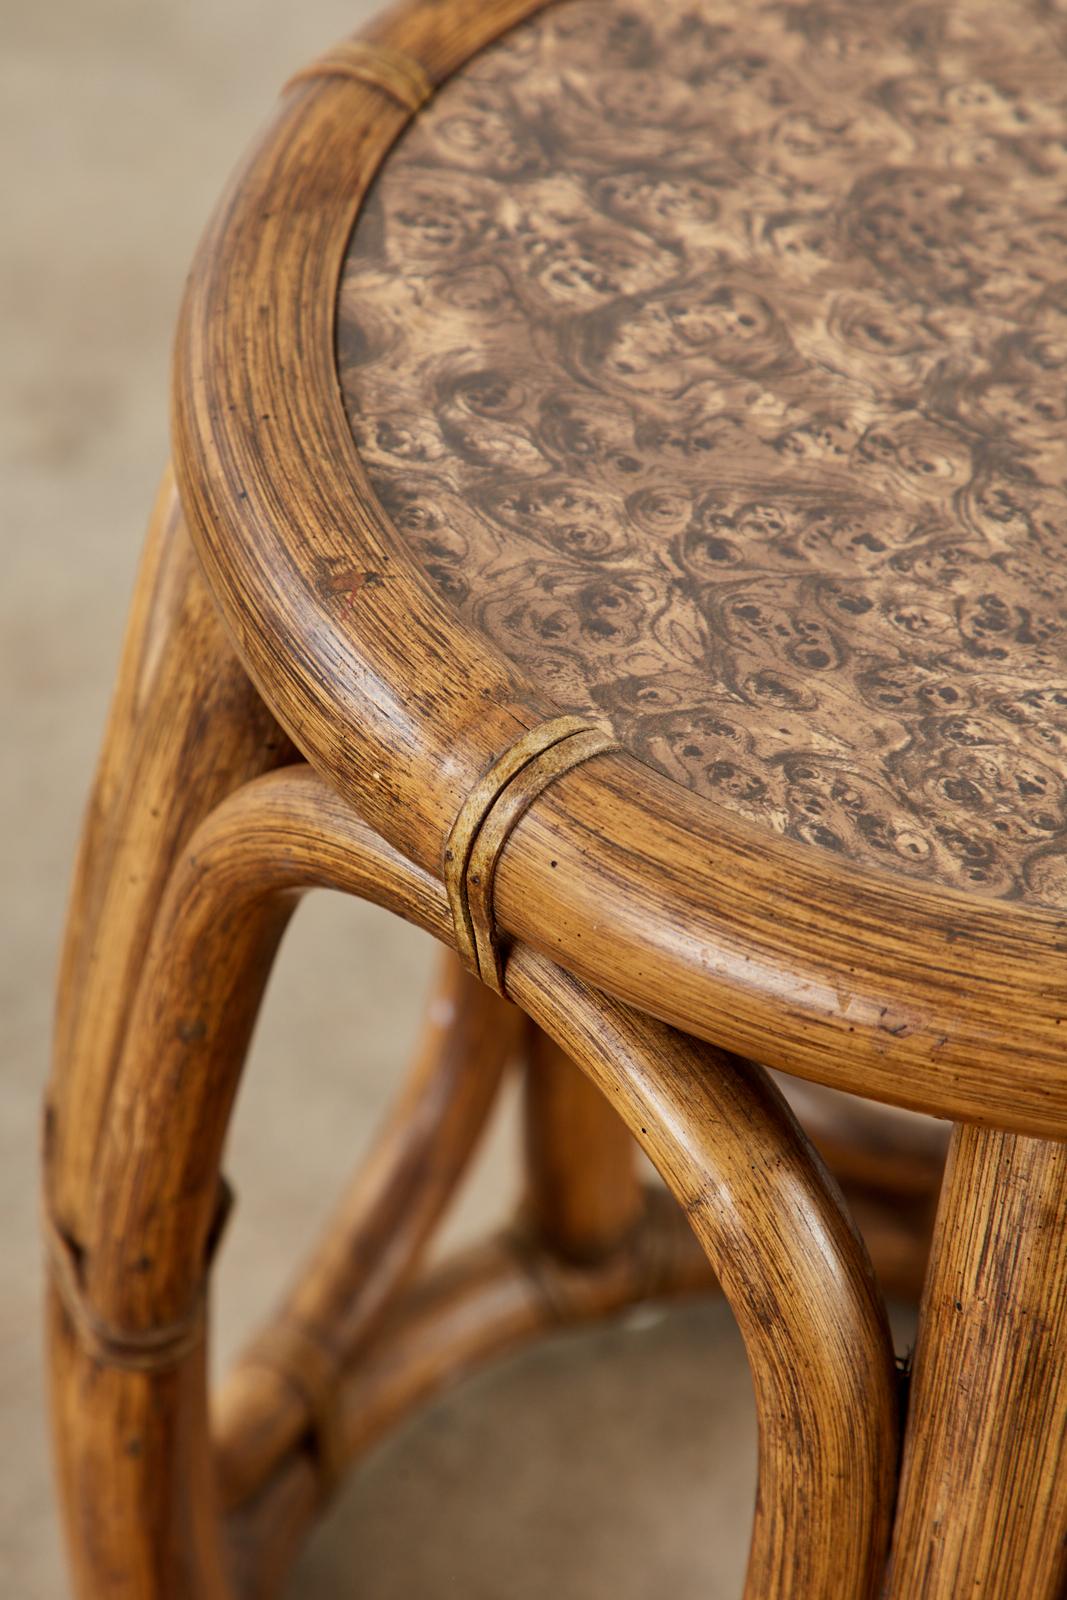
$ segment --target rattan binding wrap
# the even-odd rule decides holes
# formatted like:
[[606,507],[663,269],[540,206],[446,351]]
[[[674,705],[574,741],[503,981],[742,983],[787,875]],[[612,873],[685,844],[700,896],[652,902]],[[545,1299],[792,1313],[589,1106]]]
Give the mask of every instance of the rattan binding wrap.
[[204,1338],[207,1274],[233,1204],[233,1192],[226,1180],[220,1180],[216,1209],[206,1245],[204,1277],[191,1306],[183,1316],[171,1322],[141,1329],[122,1328],[101,1317],[90,1303],[85,1288],[80,1254],[75,1244],[60,1227],[47,1200],[44,1207],[44,1227],[50,1280],[63,1306],[78,1342],[97,1363],[104,1366],[144,1372],[157,1372],[177,1366]]
[[450,830],[444,857],[445,881],[456,932],[457,951],[468,968],[503,996],[503,959],[493,917],[492,892],[497,862],[515,824],[538,795],[557,777],[597,755],[618,748],[618,741],[609,733],[573,715],[547,721],[526,732],[500,756],[467,797]]
[[337,1405],[337,1392],[343,1370],[337,1356],[313,1331],[290,1320],[261,1329],[243,1358],[244,1365],[266,1368],[295,1392],[306,1415],[317,1461],[319,1493],[323,1503],[330,1498],[343,1474],[346,1458],[344,1447],[344,1418]]
[[414,113],[432,96],[434,87],[420,63],[411,56],[382,44],[374,44],[359,40],[349,40],[341,42],[292,76],[285,88],[312,79],[326,77],[344,77],[373,85]]

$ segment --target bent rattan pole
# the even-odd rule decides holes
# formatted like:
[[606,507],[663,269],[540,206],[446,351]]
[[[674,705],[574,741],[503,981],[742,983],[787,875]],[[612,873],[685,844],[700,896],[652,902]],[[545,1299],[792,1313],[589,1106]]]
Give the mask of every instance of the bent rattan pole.
[[[258,697],[228,640],[188,539],[170,471],[166,472],[154,508],[127,629],[119,674],[80,847],[67,924],[59,982],[53,1068],[46,1101],[44,1140],[49,1221],[65,1255],[85,1238],[100,1133],[152,925],[172,866],[201,818],[230,790],[291,756],[291,747]],[[130,1518],[137,1514],[135,1453],[141,1439],[134,1417],[141,1394],[153,1392],[159,1416],[196,1404],[202,1377],[195,1361],[182,1379],[124,1384],[119,1376],[98,1371],[71,1342],[70,1322],[52,1293],[47,1316],[52,1348],[50,1398],[59,1492],[80,1594],[101,1592],[85,1551],[83,1496],[97,1494],[105,1472]],[[168,1542],[174,1529],[205,1573],[204,1595],[212,1594],[211,1557],[195,1554],[214,1540],[213,1523],[178,1494],[161,1517],[155,1500],[144,1511],[169,1531],[158,1559],[179,1568],[188,1557]],[[90,1443],[76,1449],[74,1442],[93,1432],[91,1414],[99,1399],[122,1394],[127,1408],[121,1459],[113,1464]]]
[[518,1045],[522,1015],[467,973],[450,951],[442,954],[411,1073],[342,1201],[270,1323],[251,1342],[228,1375],[216,1409],[216,1456],[225,1506],[251,1498],[292,1445],[312,1428],[323,1493],[328,1491],[343,1456],[336,1444],[334,1389],[417,1266],[420,1253],[464,1173],[492,1105],[506,1063]]
[[[278,939],[299,892],[315,884],[348,889],[448,935],[443,891],[373,836],[305,769],[278,773],[231,796],[200,827],[177,862],[155,920],[121,1056],[109,1095],[95,1168],[75,1191],[82,1228],[70,1241],[78,1254],[86,1307],[117,1335],[139,1336],[182,1319],[201,1295],[204,1254],[214,1208],[221,1145],[247,1042]],[[53,1295],[50,1316],[54,1432],[77,1592],[94,1600],[219,1600],[228,1594],[207,1428],[203,1340],[169,1369],[142,1373],[102,1364],[75,1337],[76,1331]],[[62,1192],[67,1147],[46,1148],[48,1193]],[[77,1115],[77,1105],[60,1098],[55,1109],[60,1118]]]
[[76,1233],[81,1223],[75,1209],[88,1181],[101,1120],[145,947],[169,871],[192,830],[221,798],[256,774],[292,759],[292,748],[263,705],[231,648],[192,549],[169,468],[163,478],[152,515],[128,624],[118,678],[78,854],[58,985],[51,1099],[77,1108],[76,1115],[55,1120],[48,1132],[58,1181],[53,1201],[62,1226]]
[[759,1489],[745,1593],[750,1600],[863,1600],[877,1591],[886,1551],[895,1481],[897,1424],[893,1351],[870,1263],[834,1185],[765,1071],[686,1037],[590,991],[527,947],[517,947],[508,966],[509,992],[589,1075],[618,1110],[684,1207],[737,1317],[749,1353],[760,1427]]

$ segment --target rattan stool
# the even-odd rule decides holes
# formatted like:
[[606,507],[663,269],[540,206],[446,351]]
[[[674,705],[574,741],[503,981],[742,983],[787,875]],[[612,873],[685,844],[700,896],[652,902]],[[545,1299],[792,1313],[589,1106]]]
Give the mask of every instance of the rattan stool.
[[[1053,1600],[1067,1567],[1067,1169],[1067,446],[1066,17],[1052,7],[645,0],[409,0],[294,78],[211,224],[190,279],[175,351],[174,459],[155,512],[74,889],[44,1136],[53,1422],[68,1541],[83,1600],[206,1600],[271,1594],[338,1476],[390,1426],[453,1376],[548,1329],[719,1286],[737,1315],[752,1366],[761,1442],[747,1600]],[[316,885],[366,897],[428,930],[446,947],[438,995],[412,1075],[326,1239],[207,1412],[207,1275],[230,1198],[220,1172],[228,1118],[267,971],[293,905]],[[508,1232],[429,1272],[419,1258],[468,1160],[508,1063],[526,1074],[526,1201]],[[881,1296],[918,1293],[926,1277],[914,1370],[896,1364]],[[638,1179],[640,1144],[670,1193]]]

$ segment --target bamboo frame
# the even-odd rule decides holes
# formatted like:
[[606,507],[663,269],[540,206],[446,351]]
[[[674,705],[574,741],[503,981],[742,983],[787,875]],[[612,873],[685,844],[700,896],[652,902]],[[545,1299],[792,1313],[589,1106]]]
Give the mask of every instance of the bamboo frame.
[[[427,870],[439,873],[446,839],[466,796],[517,738],[555,713],[484,640],[459,624],[418,570],[368,485],[341,405],[334,352],[337,289],[347,238],[373,175],[412,113],[365,78],[311,75],[294,85],[224,197],[194,263],[176,342],[173,415],[176,470],[198,550],[243,659],[269,706],[306,756],[380,833]],[[902,1106],[1048,1137],[1067,1138],[1067,1084],[1062,1051],[1062,923],[1056,913],[867,872],[751,825],[616,751],[558,778],[518,821],[499,860],[492,908],[497,929],[549,953],[593,986],[691,1033],[799,1075]],[[411,57],[434,85],[535,7],[527,0],[436,6],[412,0],[385,13],[364,36],[368,44]]]
[[[432,594],[367,485],[336,390],[334,308],[344,243],[374,172],[426,91],[532,8],[530,0],[416,1],[300,75],[218,211],[194,269],[177,342],[174,433],[181,506],[168,478],[157,506],[73,895],[45,1134],[45,1205],[68,1282],[49,1296],[53,1429],[75,1583],[84,1600],[222,1600],[269,1593],[340,1472],[401,1416],[454,1375],[545,1330],[720,1283],[746,1336],[760,1419],[760,1483],[746,1591],[748,1600],[863,1600],[880,1588],[892,1530],[891,1594],[946,1600],[964,1583],[985,1600],[1056,1593],[1067,1518],[1060,1463],[1066,1409],[1061,1269],[1053,1247],[1065,1208],[1060,1140],[1067,1138],[1059,917],[869,874],[753,828],[609,749],[573,768],[497,782],[556,714]],[[406,1090],[318,1252],[229,1380],[211,1436],[201,1317],[227,1122],[263,985],[293,905],[313,886],[331,886],[390,908],[470,958],[530,1022],[451,963],[440,978],[454,1024],[429,1034]],[[839,1191],[765,1071],[746,1055],[834,1087],[958,1119],[928,1281],[895,1526],[899,1396],[881,1296]],[[527,1195],[520,1224],[424,1278],[419,1256],[474,1147],[506,1059],[519,1050],[527,1073]],[[939,1161],[931,1153],[906,1168],[831,1117],[821,1131],[890,1284],[916,1286]],[[487,779],[478,887],[445,860],[453,829]],[[635,1183],[633,1140],[651,1156],[682,1211]],[[136,1371],[116,1355],[176,1326],[182,1333]],[[471,915],[458,931],[444,879]]]
[[534,1027],[529,1032],[524,1112],[527,1183],[525,1211],[531,1230],[554,1255],[571,1262],[591,1264],[609,1257],[621,1247],[643,1214],[643,1198],[635,1162],[635,1147],[626,1129],[597,1090],[547,1034]]
[[[761,1424],[762,1512],[754,1529],[749,1594],[872,1594],[887,1536],[896,1422],[891,1351],[870,1268],[821,1167],[781,1099],[761,1074],[594,996],[543,958],[520,947],[508,964],[508,990],[613,1097],[683,1204],[740,1319],[752,1354]],[[273,952],[296,894],[318,884],[385,903],[449,944],[455,937],[444,888],[372,834],[320,779],[291,767],[252,781],[215,808],[193,835],[163,898],[108,1104],[80,1246],[87,1300],[110,1323],[136,1332],[178,1319],[198,1295],[224,1135],[247,1037]],[[70,1532],[84,1593],[225,1595],[225,1554],[213,1530],[202,1343],[162,1370],[138,1372],[102,1367],[53,1305],[54,1402]],[[121,1452],[126,1442],[123,1495],[134,1522],[102,1519],[91,1542],[79,1534],[113,1484],[94,1473],[95,1462]],[[808,1348],[811,1386],[803,1398],[795,1388],[796,1349]],[[239,1424],[226,1442],[227,1483],[237,1479]],[[86,1382],[95,1390],[90,1414],[77,1420]],[[287,1339],[288,1359],[299,1364],[309,1347]],[[319,1370],[305,1382],[325,1389],[319,1408],[332,1392]],[[243,1432],[262,1447],[261,1426]],[[741,1260],[739,1225],[750,1246]],[[781,1277],[797,1291],[782,1299]],[[752,1150],[762,1152],[753,1180]]]
[[[400,1416],[453,1376],[556,1325],[612,1314],[637,1298],[695,1292],[717,1278],[734,1304],[749,1347],[761,1420],[761,1483],[747,1594],[764,1596],[873,1594],[881,1575],[895,1484],[897,1407],[891,1352],[870,1268],[833,1185],[765,1073],[600,996],[530,947],[513,945],[502,970],[507,992],[543,1030],[527,1036],[529,1188],[521,1229],[422,1282],[412,1279],[421,1250],[471,1151],[504,1061],[519,1045],[518,1015],[454,965],[441,977],[453,1022],[430,1033],[408,1088],[320,1250],[222,1393],[215,1447],[209,1432],[202,1329],[164,1365],[133,1371],[81,1341],[59,1298],[50,1299],[53,1411],[60,1479],[79,1594],[177,1598],[268,1594],[339,1473]],[[184,806],[158,828],[158,792],[181,770],[152,755],[156,726],[168,728],[167,760],[188,763],[194,703],[179,667],[152,676],[152,697],[141,703],[121,684],[112,736],[135,772],[151,757],[163,768],[154,784],[113,786],[109,751],[89,830],[100,871],[138,840],[144,946],[134,984],[122,930],[129,894],[77,895],[64,971],[85,976],[68,995],[46,1136],[47,1204],[79,1268],[80,1290],[93,1316],[134,1340],[188,1317],[202,1295],[226,1122],[268,966],[294,903],[310,886],[330,886],[383,903],[451,945],[457,937],[444,885],[372,832],[331,786],[300,765],[269,771],[285,748],[257,710],[249,726],[265,730],[239,759],[262,772],[208,809],[218,775],[189,773]],[[203,625],[198,575],[187,562],[182,523],[170,510],[144,584],[156,594],[160,562],[178,572],[146,642],[143,599],[135,605],[129,662],[186,662],[192,682],[224,682],[232,657],[217,631],[200,654],[182,647]],[[922,1259],[921,1230],[902,1220],[885,1149],[858,1155],[855,1126],[836,1142],[854,1194],[877,1216],[873,1238],[889,1278],[914,1284]],[[631,1147],[608,1108],[611,1103],[659,1167],[711,1260],[711,1269],[678,1215],[635,1188]],[[902,1192],[927,1200],[938,1173],[933,1158],[905,1170]],[[93,988],[118,986],[114,1029],[98,1030]],[[828,1114],[820,1137],[833,1150],[836,1120]],[[921,1489],[933,1469],[912,1469]]]

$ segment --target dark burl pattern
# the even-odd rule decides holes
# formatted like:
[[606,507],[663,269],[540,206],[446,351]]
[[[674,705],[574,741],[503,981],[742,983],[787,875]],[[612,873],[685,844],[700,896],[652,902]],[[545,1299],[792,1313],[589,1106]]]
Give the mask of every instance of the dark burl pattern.
[[857,860],[989,894],[1067,903],[1067,494],[1067,11],[1052,4],[786,4],[579,0],[533,18],[445,87],[390,156],[353,238],[342,290],[338,357],[352,429],[378,495],[439,590],[560,705],[608,721],[638,757],[758,823]]

